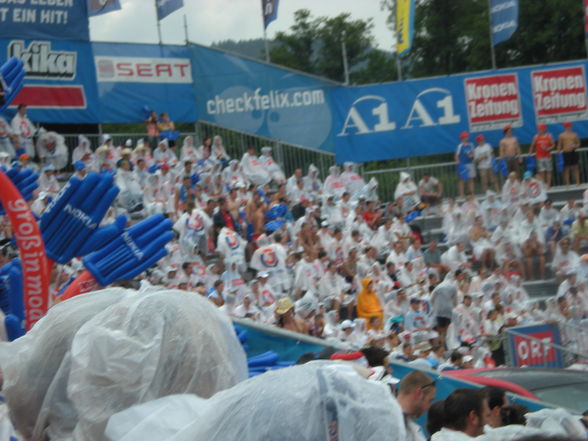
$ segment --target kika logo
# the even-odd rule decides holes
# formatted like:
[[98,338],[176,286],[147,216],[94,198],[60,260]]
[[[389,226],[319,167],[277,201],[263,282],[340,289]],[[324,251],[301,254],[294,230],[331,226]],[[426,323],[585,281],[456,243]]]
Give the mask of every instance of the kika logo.
[[73,80],[76,75],[76,67],[77,53],[64,51],[51,51],[51,42],[39,41],[32,41],[27,47],[22,40],[11,41],[8,47],[8,58],[15,56],[23,61],[27,78]]

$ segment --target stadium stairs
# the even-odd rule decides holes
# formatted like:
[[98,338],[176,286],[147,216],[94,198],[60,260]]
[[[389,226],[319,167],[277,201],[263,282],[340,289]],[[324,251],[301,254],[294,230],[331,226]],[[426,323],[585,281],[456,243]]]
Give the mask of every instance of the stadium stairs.
[[[437,241],[439,250],[443,252],[448,248],[444,236],[442,229],[442,216],[434,214],[429,214],[418,218],[413,222],[421,228],[423,237],[426,242],[422,249],[426,249],[428,243],[433,240]],[[543,301],[555,295],[557,290],[558,285],[550,266],[550,258],[546,265],[546,279],[542,280],[530,281],[525,282],[524,286],[528,293],[531,299]],[[572,199],[581,205],[583,198],[583,193],[587,187],[585,184],[578,186],[561,186],[551,188],[548,192],[548,196],[553,202],[554,208],[559,209],[564,205],[566,201]],[[480,196],[479,201],[484,200]]]

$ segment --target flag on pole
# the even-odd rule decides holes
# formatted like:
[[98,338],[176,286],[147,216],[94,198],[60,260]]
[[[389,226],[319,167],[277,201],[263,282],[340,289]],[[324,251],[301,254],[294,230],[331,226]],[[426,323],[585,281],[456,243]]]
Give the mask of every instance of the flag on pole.
[[95,16],[100,15],[111,12],[121,9],[120,0],[87,0],[87,4],[88,16]]
[[494,46],[509,39],[517,29],[518,25],[518,11],[519,7],[518,0],[490,0],[490,8],[492,45]]
[[266,29],[269,24],[277,18],[279,0],[262,0],[262,8],[264,24],[264,29]]
[[396,0],[396,17],[397,39],[397,44],[396,46],[398,55],[409,51],[411,47],[413,38],[414,26],[415,0]]
[[183,0],[156,0],[157,16],[159,21],[163,19],[175,11],[183,7]]

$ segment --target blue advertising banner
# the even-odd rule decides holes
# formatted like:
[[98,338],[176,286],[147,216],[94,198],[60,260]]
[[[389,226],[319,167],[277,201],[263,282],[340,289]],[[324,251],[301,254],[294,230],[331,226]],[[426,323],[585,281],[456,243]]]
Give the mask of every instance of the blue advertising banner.
[[100,110],[96,88],[96,80],[93,65],[92,48],[89,42],[78,42],[63,40],[35,40],[14,39],[10,40],[0,40],[0,61],[15,56],[23,60],[26,73],[23,89],[16,97],[11,106],[4,116],[9,118],[15,113],[17,104],[25,104],[29,106],[28,114],[32,121],[51,123],[94,123],[100,120]]
[[89,30],[86,0],[13,0],[11,1],[0,1],[0,38],[50,39],[89,40]]
[[198,118],[238,130],[272,138],[289,143],[330,151],[334,151],[332,141],[332,122],[328,91],[333,87],[331,83],[252,60],[227,54],[223,52],[195,45],[191,46]]
[[[541,324],[537,325],[514,327],[506,330],[511,355],[513,359],[513,364],[518,367],[543,367],[564,368],[563,359],[561,350],[542,344],[544,343],[561,345],[561,340],[559,328],[553,324]],[[523,337],[528,336],[533,338],[533,340]],[[509,332],[514,330],[517,334]]]
[[107,123],[143,121],[146,117],[142,109],[146,108],[160,112],[168,112],[172,120],[184,122],[196,122],[195,104],[197,100],[194,93],[192,70],[189,50],[184,46],[168,46],[137,44],[93,43],[94,58],[99,97],[101,104],[101,122]]
[[537,124],[543,123],[549,125],[549,130],[556,138],[563,130],[561,124],[565,121],[574,121],[574,130],[582,137],[588,137],[588,111],[586,93],[586,62],[575,62],[533,67],[383,84],[363,87],[339,87],[332,90],[330,98],[334,124],[334,139],[338,162],[349,161],[361,162],[453,152],[459,142],[459,134],[464,131],[483,134],[492,146],[497,147],[502,136],[502,130],[506,124],[513,126],[515,135],[522,144],[530,143],[536,131]]
[[492,44],[495,45],[500,43],[509,39],[516,30],[518,26],[518,0],[491,0],[490,5],[491,27]]

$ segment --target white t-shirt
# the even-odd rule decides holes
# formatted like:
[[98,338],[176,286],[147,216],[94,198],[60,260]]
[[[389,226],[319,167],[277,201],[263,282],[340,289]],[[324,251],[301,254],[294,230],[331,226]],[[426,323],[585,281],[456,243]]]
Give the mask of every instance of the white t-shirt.
[[492,167],[492,163],[493,149],[488,143],[484,143],[484,144],[476,146],[474,150],[474,159],[477,163],[479,169],[489,169]]

